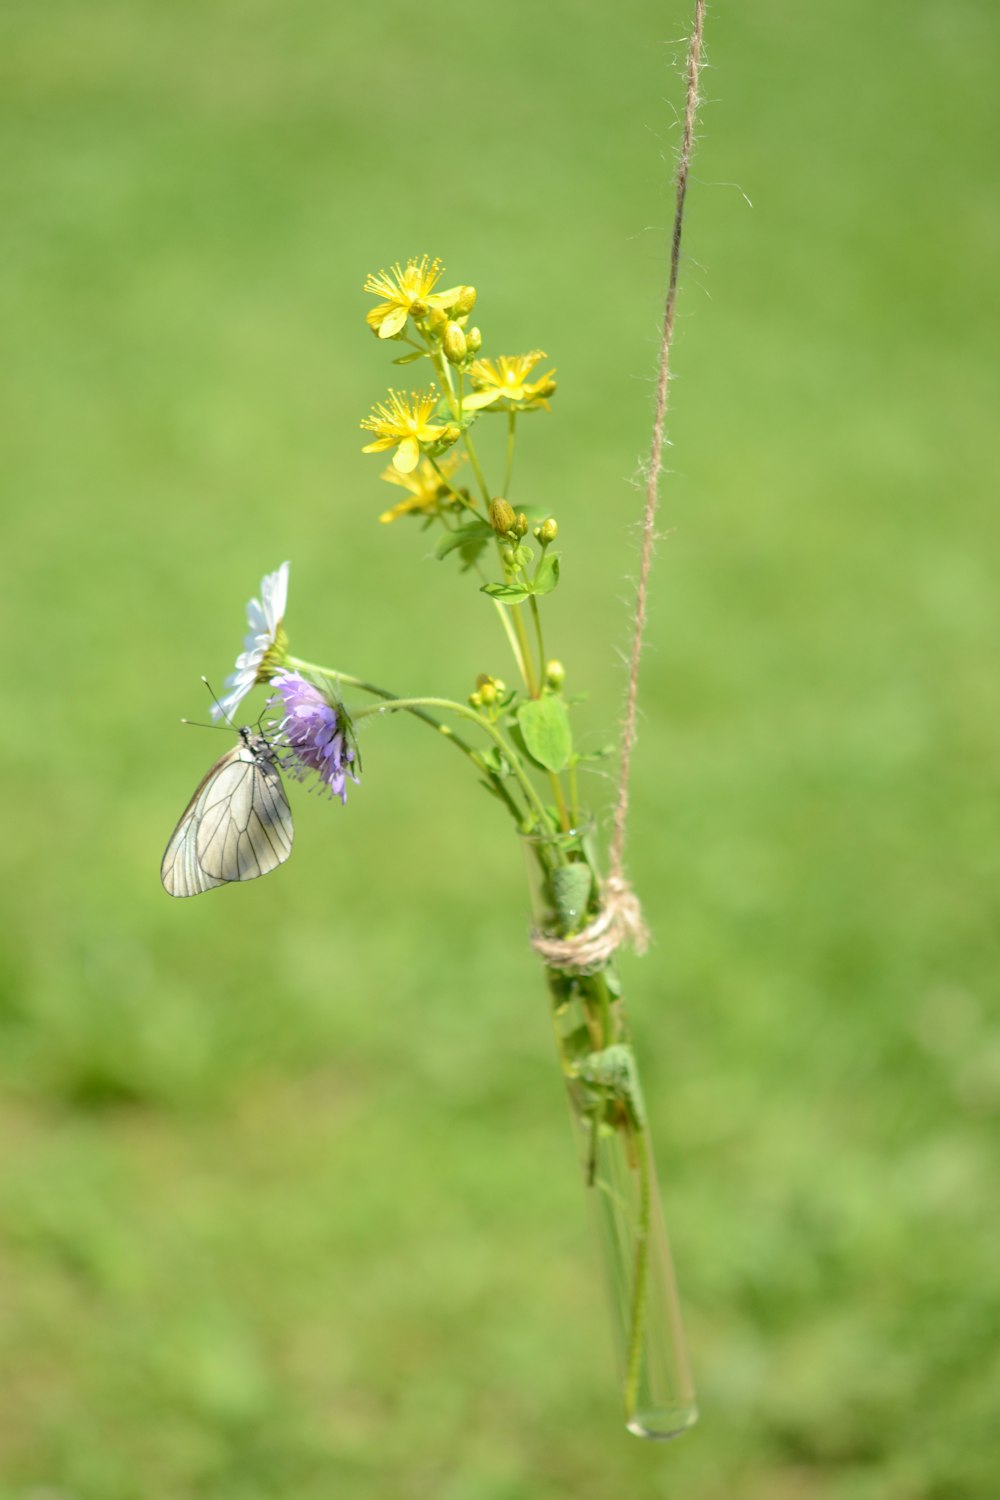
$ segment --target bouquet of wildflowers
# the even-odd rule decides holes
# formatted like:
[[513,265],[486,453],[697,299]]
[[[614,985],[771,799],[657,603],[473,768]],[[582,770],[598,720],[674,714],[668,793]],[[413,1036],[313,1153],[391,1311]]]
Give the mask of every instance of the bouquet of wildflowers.
[[[343,803],[360,776],[358,730],[364,720],[404,711],[417,717],[458,752],[510,820],[526,853],[534,908],[532,941],[543,965],[558,1057],[608,1282],[628,1427],[642,1436],[669,1436],[690,1424],[694,1411],[669,1252],[658,1201],[647,1112],[613,954],[624,937],[643,943],[637,904],[621,879],[602,880],[592,821],[580,798],[578,768],[586,758],[575,745],[564,664],[550,651],[545,632],[545,600],[561,583],[558,517],[518,503],[514,461],[522,424],[551,409],[557,383],[542,351],[493,355],[475,321],[477,291],[468,283],[441,288],[441,264],[423,257],[368,277],[364,290],[376,297],[366,320],[392,361],[421,375],[413,390],[390,389],[361,424],[370,438],[363,451],[389,458],[380,478],[402,494],[380,517],[434,533],[437,559],[469,576],[472,605],[492,611],[510,656],[509,679],[481,674],[464,701],[394,692],[350,673],[345,662],[327,665],[293,654],[286,626],[288,563],[267,577],[248,609],[249,636],[216,711],[230,721],[247,693],[259,683],[271,688],[269,730],[240,729],[240,742],[210,770],[178,825],[164,858],[163,879],[172,894],[185,895],[264,874],[288,858],[292,843],[291,819],[281,773],[312,780]],[[477,430],[483,422],[503,424],[502,473],[487,475],[477,447]]]

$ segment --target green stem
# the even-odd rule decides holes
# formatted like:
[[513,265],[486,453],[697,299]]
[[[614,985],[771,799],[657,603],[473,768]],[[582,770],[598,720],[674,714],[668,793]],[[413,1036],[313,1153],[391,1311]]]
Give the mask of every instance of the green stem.
[[540,692],[540,687],[535,675],[527,632],[524,623],[520,605],[515,605],[509,609],[509,614],[517,639],[522,659],[520,663],[526,687],[531,698],[538,699]]
[[447,397],[452,416],[457,420],[461,414],[456,402],[455,393],[450,369],[441,351],[431,349],[429,352],[432,363]]
[[[481,765],[473,747],[450,727],[419,706],[420,700],[405,700],[382,688],[350,674],[340,672],[288,655],[286,664],[294,670],[312,673],[338,683],[342,683],[381,698],[387,707],[405,709],[447,739],[489,777],[491,784],[508,807],[518,824],[523,825],[525,816],[511,797],[501,778]],[[487,722],[468,709],[464,716],[475,718],[495,739],[501,739],[501,747],[521,785],[529,805],[544,818],[544,809],[514,754]],[[426,700],[428,707],[436,702],[463,711],[463,705],[450,703],[446,700]],[[353,718],[359,718],[377,710],[368,709],[355,713]]]
[[[441,351],[431,351],[430,358],[443,388],[446,392],[452,415],[456,421],[461,422],[461,402],[457,401],[450,368]],[[479,486],[485,506],[489,508],[490,494],[477,454],[467,431],[463,431],[463,438],[468,456]]]
[[562,827],[564,832],[569,832],[572,826],[561,783],[557,773],[549,771],[548,776],[553,792]]
[[[540,689],[534,671],[530,646],[520,610],[520,605],[509,607],[495,599],[513,653],[524,683],[532,700],[538,698]],[[509,581],[512,576],[500,556],[501,565],[505,578]],[[498,557],[502,552],[503,542],[498,536],[497,542]]]
[[501,601],[494,599],[494,603],[498,612],[503,628],[507,636],[514,657],[523,680],[527,683],[528,679],[527,667],[510,617],[510,612]]
[[511,407],[509,415],[504,484],[502,493],[505,498],[509,498],[513,466],[516,435],[516,421],[517,413],[515,408]]
[[[613,1018],[611,1008],[611,997],[604,974],[599,972],[589,980],[588,987],[595,996],[601,1050],[613,1044]],[[588,919],[585,913],[584,922]]]
[[467,430],[462,433],[469,460],[475,474],[485,504],[488,509],[490,502],[490,493],[475,447]]
[[494,724],[471,707],[453,700],[435,697],[403,698],[385,694],[386,700],[382,705],[363,708],[352,714],[355,721],[377,714],[402,710],[414,712],[423,717],[421,710],[435,708],[451,712],[472,722],[492,739],[509,763],[529,806],[534,813],[540,827],[544,828],[549,824],[545,808],[522,766],[519,757]]
[[[559,776],[554,772],[548,772],[563,830],[568,832],[572,826],[572,822]],[[546,660],[540,612],[536,596],[530,595],[529,602],[535,626],[539,655],[539,675],[544,678]],[[539,696],[534,691],[532,697]]]
[[546,659],[540,611],[536,596],[530,594],[529,601],[535,627],[538,646],[540,671],[544,677]]
[[570,803],[573,826],[578,826],[580,817],[577,768],[575,761],[571,759],[567,774],[569,785]]
[[428,460],[444,486],[453,499],[463,507],[469,509],[476,515],[480,515],[475,502],[457,490],[444,473],[436,459],[428,455]]
[[[371,694],[387,701],[398,701],[400,696],[354,675],[328,668],[288,654],[284,663],[293,670],[315,674]],[[414,709],[414,715],[433,727],[444,737],[449,739],[466,754],[474,754],[473,747],[459,737],[450,727],[431,715]]]
[[626,1421],[630,1421],[635,1415],[641,1378],[645,1335],[649,1257],[649,1234],[651,1211],[650,1163],[646,1139],[646,1126],[637,1131],[636,1142],[640,1187],[639,1221],[636,1229],[633,1292],[631,1302],[629,1342],[624,1400]]

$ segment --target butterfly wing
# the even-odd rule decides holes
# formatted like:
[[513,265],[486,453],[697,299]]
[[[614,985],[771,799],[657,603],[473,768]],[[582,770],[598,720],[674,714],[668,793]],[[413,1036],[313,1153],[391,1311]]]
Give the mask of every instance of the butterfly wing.
[[161,864],[161,880],[169,894],[176,897],[191,896],[225,883],[224,879],[212,877],[202,869],[198,860],[196,842],[203,799],[218,773],[239,756],[240,747],[235,747],[214,764],[202,779],[184,811],[167,845]]
[[252,880],[276,868],[288,858],[292,846],[293,830],[290,810],[280,775],[270,751],[255,744],[240,747],[234,760],[219,767],[217,775],[203,793],[196,844],[198,862],[209,877],[226,882]]
[[293,829],[290,809],[274,758],[264,741],[262,745],[244,743],[235,747],[213,765],[196,790],[167,845],[161,867],[161,879],[168,893],[177,897],[191,896],[226,883],[252,879],[269,872],[287,859],[292,847]]

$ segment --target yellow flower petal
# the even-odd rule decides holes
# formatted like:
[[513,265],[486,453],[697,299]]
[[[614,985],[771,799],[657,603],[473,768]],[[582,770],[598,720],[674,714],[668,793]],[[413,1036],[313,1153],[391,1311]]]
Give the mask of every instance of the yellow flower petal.
[[379,327],[378,335],[380,339],[390,338],[401,330],[407,321],[408,313],[408,307],[395,307],[386,313]]
[[379,438],[363,447],[361,451],[365,453],[381,452],[393,446],[395,438],[384,438]]
[[428,305],[447,309],[457,301],[463,289],[460,284],[445,291],[431,294],[425,298]]
[[402,439],[393,458],[393,466],[402,473],[409,473],[416,467],[420,457],[419,442],[413,436]]
[[421,485],[419,477],[400,474],[391,464],[383,470],[380,476],[382,480],[404,488],[412,495],[421,493]]
[[379,518],[380,523],[387,524],[415,509],[419,509],[419,502],[413,497],[405,499],[381,514]]
[[504,395],[503,391],[499,389],[476,391],[463,398],[463,410],[479,410],[493,403]]

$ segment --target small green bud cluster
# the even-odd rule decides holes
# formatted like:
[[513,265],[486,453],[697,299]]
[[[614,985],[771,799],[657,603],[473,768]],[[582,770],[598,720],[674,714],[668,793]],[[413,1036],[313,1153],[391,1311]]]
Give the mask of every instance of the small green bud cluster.
[[442,342],[445,355],[451,365],[460,366],[465,362],[468,353],[467,338],[465,333],[460,324],[454,321],[449,321],[445,328]]
[[509,571],[516,572],[525,567],[532,561],[534,554],[532,549],[524,546],[508,544],[501,549],[500,554],[502,560]]
[[513,534],[518,518],[509,502],[502,497],[495,497],[490,504],[488,514],[489,522],[494,532],[499,536],[508,536]]
[[516,542],[523,538],[531,527],[525,512],[516,513],[508,501],[502,497],[495,497],[490,503],[488,511],[489,523],[498,537],[507,538]]
[[477,292],[475,287],[468,285],[462,285],[458,297],[451,307],[451,313],[454,318],[464,318],[472,311],[477,299]]
[[502,679],[493,677],[487,674],[478,674],[476,681],[476,687],[468,696],[469,705],[477,710],[481,708],[494,709],[496,705],[502,704],[507,692],[507,686]]
[[465,285],[460,288],[456,300],[451,304],[441,337],[442,348],[447,361],[455,367],[464,368],[469,364],[481,346],[482,338],[478,328],[466,329],[467,319],[476,303],[477,293],[474,287]]

